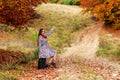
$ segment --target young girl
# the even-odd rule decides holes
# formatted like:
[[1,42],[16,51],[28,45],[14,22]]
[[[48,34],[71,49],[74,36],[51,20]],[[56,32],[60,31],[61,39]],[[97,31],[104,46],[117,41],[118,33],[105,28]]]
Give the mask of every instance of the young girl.
[[[38,38],[38,44],[39,48],[38,46],[39,54],[38,52],[39,59],[43,59],[44,62],[46,62],[46,58],[50,58],[49,62],[48,63],[48,64],[52,64],[54,68],[55,67],[56,69],[56,62],[55,64],[56,56],[57,51],[50,48],[48,44],[48,40],[47,37],[53,32],[54,28],[54,27],[48,31],[49,32],[45,34],[45,32],[43,28],[42,27],[39,31]],[[44,63],[43,66],[46,66]],[[38,63],[40,63],[39,61]],[[41,61],[41,63],[42,63],[42,62]],[[38,66],[39,66],[39,65],[38,64]]]

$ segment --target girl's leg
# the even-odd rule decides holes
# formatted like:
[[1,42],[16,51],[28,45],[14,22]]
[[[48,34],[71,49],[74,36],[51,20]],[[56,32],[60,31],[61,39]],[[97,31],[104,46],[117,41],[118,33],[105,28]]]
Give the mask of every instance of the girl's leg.
[[53,57],[51,57],[50,59],[49,57],[48,64],[51,64],[52,60],[53,62]]
[[50,58],[48,62],[49,63],[51,63],[56,61],[56,54]]
[[56,53],[53,57],[53,62],[57,61],[56,60]]
[[54,66],[53,67],[57,68],[56,65],[56,55],[54,55],[52,61],[52,63],[50,63]]
[[56,55],[55,55],[49,59],[48,64],[52,64],[53,66],[53,67],[57,68],[56,65],[56,61],[55,63],[56,57]]

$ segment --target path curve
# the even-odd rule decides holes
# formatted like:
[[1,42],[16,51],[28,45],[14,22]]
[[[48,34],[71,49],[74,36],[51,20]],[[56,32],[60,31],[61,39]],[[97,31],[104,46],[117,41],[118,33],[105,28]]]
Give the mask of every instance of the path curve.
[[98,48],[99,42],[99,35],[98,37],[99,31],[103,25],[103,24],[101,21],[100,23],[96,23],[93,27],[93,25],[86,28],[81,32],[78,34],[78,38],[75,44],[73,44],[73,46],[67,49],[67,51],[62,55],[60,56],[62,57],[66,57],[74,54],[75,56],[75,54],[82,57],[87,58],[87,59],[95,57],[95,54]]
[[[97,79],[104,80],[120,80],[120,66],[119,64],[108,60],[104,58],[97,57],[95,54],[99,47],[99,32],[102,28],[103,24],[103,22],[97,22],[96,24],[91,26],[84,29],[83,32],[80,32],[77,42],[72,47],[68,48],[66,52],[62,55],[60,56],[62,61],[64,61],[67,62],[66,64],[65,62],[64,65],[66,67],[65,65],[71,64],[72,66],[72,68],[70,69],[74,69],[76,67],[73,67],[76,64],[70,63],[73,62],[74,62],[74,60],[72,61],[73,58],[76,58],[78,60],[77,58],[80,58],[81,62],[80,64],[85,67],[83,69],[82,67],[83,71],[86,66],[88,68],[96,74],[97,78]],[[90,78],[88,77],[89,80],[93,80],[93,78]],[[82,79],[81,77],[80,80],[84,80],[84,76]],[[66,61],[64,60],[66,59],[68,60],[67,61]],[[82,71],[80,68],[81,72],[82,72]],[[72,58],[70,59],[67,58]],[[67,71],[67,68],[65,68],[66,69]],[[78,80],[79,80],[79,79],[75,79]],[[78,69],[79,71],[79,68]]]

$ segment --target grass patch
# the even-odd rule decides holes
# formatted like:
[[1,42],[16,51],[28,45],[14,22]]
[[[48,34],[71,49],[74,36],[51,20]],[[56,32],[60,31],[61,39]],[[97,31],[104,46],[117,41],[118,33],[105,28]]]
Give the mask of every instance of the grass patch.
[[15,64],[11,63],[9,63],[9,64],[2,66],[2,70],[6,70],[17,69],[18,68],[18,64],[13,63]]
[[0,72],[0,80],[20,80],[18,79],[12,75],[9,74],[9,75],[5,73]]
[[[22,73],[21,72],[24,74],[27,74],[26,69],[27,68],[33,66],[37,66],[37,62],[35,65],[34,61],[31,61],[37,58],[38,56],[38,50],[36,50],[32,53],[34,54],[25,54],[21,57],[20,55],[20,62],[16,63],[12,64],[14,63],[10,63],[6,65],[2,66],[2,68],[0,70],[1,71],[0,74],[0,80],[18,80],[20,79],[16,76],[18,76]],[[26,64],[27,62],[27,66]]]
[[99,48],[97,52],[97,56],[101,56],[109,59],[115,61],[119,61],[120,59],[120,42],[119,38],[113,37],[112,35],[108,34],[104,35],[101,35],[100,37],[100,41]]
[[21,59],[21,62],[19,63],[27,63],[37,58],[38,58],[38,50],[35,50],[31,53],[27,53],[23,55],[22,55],[20,59]]
[[80,0],[52,0],[49,2],[54,3],[58,3],[68,5],[79,5],[80,4]]

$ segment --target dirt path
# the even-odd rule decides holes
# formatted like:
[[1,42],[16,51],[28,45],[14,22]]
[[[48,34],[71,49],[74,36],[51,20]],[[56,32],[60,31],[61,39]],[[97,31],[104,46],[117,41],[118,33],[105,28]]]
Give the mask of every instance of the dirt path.
[[78,36],[79,36],[77,41],[76,44],[75,44],[71,47],[67,49],[67,50],[63,56],[69,56],[74,54],[75,56],[75,54],[82,57],[87,58],[87,59],[95,57],[95,53],[98,47],[99,43],[98,38],[99,38],[98,33],[101,28],[103,23],[97,23],[93,26],[87,27],[87,28],[78,34]]
[[[80,38],[79,36],[77,43],[76,41],[76,44],[75,44],[64,53],[66,54],[61,55],[61,57],[62,59],[67,58],[69,57],[70,59],[72,55],[72,58],[77,58],[81,57],[81,62],[82,66],[84,66],[83,70],[86,66],[87,67],[91,70],[96,74],[96,79],[103,80],[120,80],[120,65],[116,63],[110,61],[106,59],[100,58],[95,56],[95,54],[98,48],[99,44],[99,31],[101,30],[102,26],[103,23],[99,22],[97,23],[93,26],[91,26],[87,28],[84,30],[83,31],[83,32],[79,34]],[[93,78],[89,78],[87,75],[88,78],[86,79],[93,80]],[[85,79],[83,78],[82,78],[83,80]],[[73,56],[78,56],[76,57]],[[70,61],[69,59],[68,61]]]

